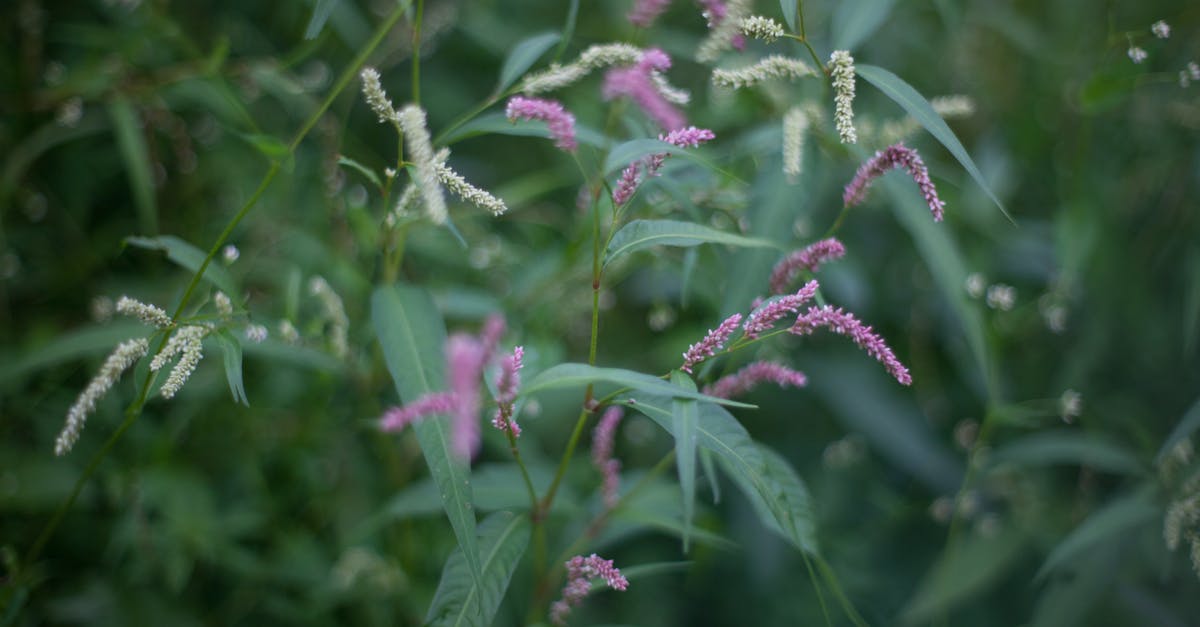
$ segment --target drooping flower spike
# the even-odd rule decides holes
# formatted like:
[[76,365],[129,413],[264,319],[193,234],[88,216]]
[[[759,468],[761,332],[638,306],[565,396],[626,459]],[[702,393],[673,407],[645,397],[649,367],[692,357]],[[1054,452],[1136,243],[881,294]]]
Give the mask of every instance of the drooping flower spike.
[[799,317],[788,332],[797,335],[810,335],[817,329],[823,327],[837,334],[849,337],[872,357],[884,365],[885,369],[902,385],[911,385],[912,379],[908,370],[896,357],[883,339],[868,326],[864,325],[848,312],[827,305],[822,307],[812,307]]
[[853,57],[846,50],[837,50],[832,53],[829,62],[835,96],[835,124],[842,143],[852,144],[857,142],[857,136],[853,123],[853,102],[855,95],[855,73]]
[[735,313],[720,324],[716,329],[710,330],[702,340],[690,346],[683,356],[684,360],[680,370],[691,373],[692,367],[714,354],[724,346],[741,322],[743,316],[739,313]]
[[772,79],[791,79],[816,75],[815,71],[802,60],[781,55],[770,55],[751,65],[735,69],[714,69],[711,78],[714,85],[737,89],[746,87]]
[[782,387],[804,387],[807,383],[806,376],[801,372],[793,370],[781,364],[770,362],[761,361],[749,364],[734,374],[723,377],[712,384],[703,388],[703,393],[710,396],[729,399],[748,392],[762,382],[772,382]]
[[97,403],[117,381],[121,374],[147,353],[149,344],[145,337],[121,342],[108,357],[98,372],[81,393],[68,411],[66,422],[55,444],[55,454],[61,456],[69,452],[78,439],[88,417],[94,410]]
[[611,100],[621,97],[628,97],[653,121],[664,130],[669,131],[683,127],[687,122],[682,113],[660,93],[652,76],[656,72],[662,72],[670,68],[671,64],[669,56],[659,49],[653,48],[645,51],[634,66],[610,69],[606,74],[602,92],[604,100]]
[[506,108],[506,116],[510,121],[523,120],[538,120],[546,122],[556,146],[565,151],[571,152],[575,151],[578,145],[575,136],[575,118],[558,101],[552,100],[514,96],[509,101]]
[[835,238],[828,238],[813,243],[802,249],[792,252],[775,265],[772,271],[769,281],[771,292],[775,294],[782,294],[787,290],[788,286],[796,277],[802,268],[811,272],[816,272],[822,263],[842,258],[845,254],[845,249],[841,242]]
[[940,200],[935,187],[929,177],[928,170],[917,152],[899,143],[877,152],[860,167],[851,182],[846,186],[843,196],[844,206],[851,207],[861,203],[865,198],[867,190],[871,183],[889,170],[898,167],[903,167],[917,184],[929,207],[935,221],[943,221],[945,203]]
[[[657,153],[635,161],[628,165],[623,171],[613,192],[613,201],[616,206],[621,206],[630,200],[644,179],[639,176],[639,170],[644,170],[646,177],[657,176],[659,170],[669,155],[668,153]],[[677,129],[663,135],[659,135],[660,140],[679,147],[696,147],[715,138],[715,134],[711,130],[692,127]]]
[[603,478],[602,489],[603,500],[606,508],[610,509],[616,505],[619,497],[619,473],[621,466],[620,461],[613,457],[616,430],[623,417],[622,408],[614,406],[605,411],[593,432],[592,447],[592,457],[593,465],[601,474]]
[[516,423],[514,415],[514,405],[520,386],[520,371],[523,367],[524,348],[520,346],[516,346],[511,355],[506,356],[501,362],[500,371],[496,380],[496,388],[497,392],[496,401],[498,406],[491,424],[498,430],[511,432],[514,437],[520,437],[521,427]]
[[576,556],[565,563],[567,570],[567,582],[564,586],[561,599],[552,605],[550,613],[550,621],[556,625],[564,625],[572,607],[579,605],[590,591],[590,578],[600,578],[612,589],[622,591],[627,589],[628,581],[613,564],[612,560],[605,560],[594,553],[588,557]]

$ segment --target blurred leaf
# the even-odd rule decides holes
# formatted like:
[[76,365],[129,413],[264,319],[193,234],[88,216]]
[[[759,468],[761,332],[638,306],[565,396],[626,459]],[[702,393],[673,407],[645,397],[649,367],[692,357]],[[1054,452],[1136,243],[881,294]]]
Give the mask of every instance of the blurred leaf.
[[340,0],[316,0],[311,16],[304,35],[304,39],[314,39],[324,27],[330,16],[338,4]]
[[1012,525],[1007,525],[994,536],[973,535],[949,546],[918,588],[914,596],[901,615],[903,624],[923,623],[951,609],[984,591],[1001,579],[1022,555],[1025,542],[1021,532]]
[[1110,542],[1127,533],[1131,528],[1157,519],[1161,513],[1161,508],[1154,503],[1152,490],[1144,488],[1131,494],[1115,498],[1093,513],[1060,542],[1055,547],[1048,556],[1035,577],[1035,581],[1042,579],[1049,574],[1068,562],[1091,550],[1102,543]]
[[834,14],[832,22],[832,48],[839,50],[853,50],[869,38],[888,20],[896,0],[841,0]]
[[[478,511],[527,510],[530,504],[528,493],[521,478],[519,467],[513,463],[482,463],[472,469],[470,480],[475,496],[474,506]],[[433,514],[441,510],[441,502],[437,486],[429,478],[422,478],[407,485],[386,503],[380,514],[381,518],[386,520]],[[536,490],[545,491],[552,481],[555,468],[539,464],[527,463],[527,469]],[[561,486],[552,507],[552,512],[570,511],[578,506],[578,499],[568,486]]]
[[498,511],[479,524],[478,536],[482,566],[482,580],[474,583],[468,566],[461,549],[456,549],[448,559],[435,595],[425,619],[426,624],[462,626],[470,625],[483,627],[491,624],[508,588],[512,575],[525,552],[530,536],[530,525],[527,516]]
[[[443,389],[445,328],[440,315],[427,292],[417,287],[398,284],[376,288],[372,297],[371,320],[382,349],[387,367],[393,378],[401,402],[412,403],[425,394]],[[482,566],[475,534],[475,520],[468,468],[452,453],[446,416],[436,416],[416,422],[413,426],[432,477],[439,488],[445,509],[475,586],[483,588]]]
[[796,31],[798,0],[780,0],[780,6],[784,20],[790,30],[794,32]]
[[1161,464],[1177,445],[1191,436],[1200,426],[1200,399],[1197,399],[1189,409],[1164,442],[1156,457],[1156,464]]
[[1111,68],[1103,68],[1095,73],[1080,87],[1078,95],[1083,109],[1090,113],[1100,113],[1126,101],[1132,94],[1137,86],[1138,75],[1129,73],[1124,67],[1118,70]]
[[1037,599],[1028,627],[1067,627],[1095,624],[1087,621],[1089,615],[1097,610],[1099,603],[1114,579],[1127,569],[1128,561],[1122,558],[1124,543],[1114,542],[1098,543],[1081,555],[1078,563],[1069,575],[1054,578]]
[[625,225],[613,235],[605,252],[604,263],[606,265],[622,255],[658,245],[682,247],[691,247],[706,243],[712,243],[751,247],[777,247],[773,242],[720,231],[695,223],[670,220],[634,220]]
[[143,232],[152,234],[158,232],[157,201],[148,149],[140,120],[129,101],[120,96],[109,102],[108,110],[117,143],[118,151],[124,164],[134,201],[139,217],[139,224]]
[[[192,244],[172,235],[163,235],[156,237],[129,236],[123,240],[124,244],[144,249],[161,251],[166,253],[168,260],[190,271],[194,274],[199,271],[208,255]],[[236,305],[241,303],[240,291],[233,279],[226,269],[217,264],[209,263],[204,272],[203,278],[225,293]]]
[[545,390],[583,386],[594,382],[605,382],[632,389],[673,398],[688,398],[744,408],[756,408],[752,405],[708,396],[679,388],[658,377],[623,369],[595,367],[579,363],[567,363],[554,366],[538,374],[521,391],[521,395],[526,396]]
[[0,385],[16,380],[42,369],[86,356],[108,353],[120,342],[131,338],[144,336],[151,331],[143,323],[126,320],[118,320],[110,323],[86,327],[63,333],[46,343],[31,348],[19,357],[8,353],[0,354]]
[[525,73],[542,55],[559,41],[560,35],[555,32],[548,32],[532,36],[522,41],[515,46],[505,60],[502,66],[498,83],[495,90],[497,94],[504,92],[514,81]]
[[[488,134],[550,138],[551,134],[545,122],[527,120],[509,121],[504,113],[496,112],[479,116],[449,133],[444,140],[446,146],[462,140]],[[576,123],[576,138],[579,143],[603,148],[608,145],[609,139],[592,128]]]
[[717,476],[713,459],[712,452],[707,449],[700,449],[700,456],[701,464],[705,474],[706,479],[710,486],[713,503],[720,504],[720,484]]
[[988,464],[992,469],[1004,465],[1020,467],[1054,464],[1065,464],[1085,466],[1098,470],[1121,474],[1142,475],[1146,470],[1135,457],[1122,447],[1099,437],[1072,431],[1059,431],[1032,434],[1010,442],[988,456]]
[[223,363],[228,383],[234,402],[249,407],[248,399],[244,388],[242,368],[242,348],[239,340],[227,329],[221,329],[214,337],[222,350],[223,356]]
[[110,126],[103,115],[86,112],[74,126],[65,126],[52,120],[22,138],[20,143],[8,150],[0,174],[0,207],[7,207],[9,194],[16,190],[17,185],[32,164],[42,155],[53,148],[106,131]]
[[662,562],[642,564],[621,569],[621,574],[631,581],[647,577],[663,574],[684,572],[694,563],[689,561],[677,561],[675,562]]
[[277,340],[268,340],[258,343],[249,343],[243,347],[244,353],[256,358],[311,369],[334,373],[342,371],[345,367],[343,363],[327,353],[312,348],[288,344]]
[[1182,329],[1184,341],[1183,350],[1185,354],[1193,354],[1195,350],[1197,337],[1197,331],[1200,331],[1200,250],[1194,248],[1188,252],[1187,260],[1184,266],[1185,284],[1183,303]]
[[[675,398],[672,402],[673,424],[672,431],[675,437],[676,463],[682,495],[683,511],[683,549],[686,554],[690,546],[690,528],[694,517],[695,501],[696,459],[698,410],[696,400]],[[678,369],[671,372],[671,383],[681,388],[693,392],[697,391],[692,378]]]
[[350,168],[360,173],[377,188],[382,189],[383,185],[375,171],[354,160],[342,155],[338,155],[338,165]]
[[285,172],[292,172],[294,167],[294,157],[288,144],[283,140],[271,135],[255,133],[242,134],[242,138],[270,161],[280,163]]
[[[777,533],[799,550],[812,554],[817,554],[814,518],[807,489],[802,481],[785,460],[769,449],[753,441],[742,425],[725,409],[710,403],[700,404],[696,433],[700,446],[713,452],[722,466],[750,501],[763,524]],[[649,417],[674,436],[673,413],[667,409],[672,403],[666,396],[640,395],[623,403]]]
[[869,65],[856,65],[855,69],[857,74],[872,84],[898,104],[945,146],[974,179],[1010,222],[1015,222],[987,184],[981,172],[953,132],[933,109],[926,99],[913,88],[894,74],[885,69]]

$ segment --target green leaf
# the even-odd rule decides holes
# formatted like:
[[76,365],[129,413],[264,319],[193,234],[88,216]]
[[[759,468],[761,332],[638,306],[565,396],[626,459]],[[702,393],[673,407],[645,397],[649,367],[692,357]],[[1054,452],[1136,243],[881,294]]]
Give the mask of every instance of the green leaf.
[[146,140],[137,114],[128,100],[118,96],[108,104],[108,111],[112,123],[119,154],[124,164],[138,214],[140,228],[146,233],[156,233],[158,230],[156,194],[154,190],[152,170]]
[[670,398],[687,398],[712,402],[735,407],[756,408],[752,405],[708,396],[674,386],[660,378],[645,374],[623,369],[595,367],[580,363],[567,363],[554,366],[540,373],[524,386],[521,395],[525,396],[545,390],[584,386],[591,383],[604,382]]
[[933,109],[926,99],[899,77],[885,69],[869,65],[856,65],[856,73],[865,80],[869,82],[898,104],[910,115],[929,131],[936,139],[944,145],[974,179],[1010,222],[1015,222],[995,195],[988,186],[982,174],[953,132],[944,121]]
[[482,580],[474,580],[461,549],[456,549],[448,559],[436,592],[425,620],[426,624],[445,626],[474,626],[485,627],[491,624],[508,588],[512,575],[525,552],[530,536],[530,524],[527,516],[504,512],[496,512],[479,524],[478,539],[482,561]]
[[1000,530],[994,537],[975,535],[947,547],[942,557],[925,578],[912,600],[902,614],[902,623],[907,624],[921,624],[984,591],[1000,579],[1021,558],[1024,539],[1019,530],[1010,525]]
[[[509,121],[504,113],[496,112],[479,116],[448,134],[444,141],[448,145],[465,139],[488,134],[550,138],[551,134],[545,122],[527,120]],[[576,124],[576,138],[580,144],[590,145],[602,148],[608,146],[608,139],[594,129],[578,124]]]
[[791,31],[795,32],[796,30],[798,0],[780,0],[781,11],[785,22]]
[[[672,402],[673,424],[672,432],[675,436],[676,463],[682,492],[683,514],[683,545],[685,554],[690,548],[690,530],[694,516],[695,502],[696,462],[698,409],[696,400],[675,398]],[[696,388],[692,378],[678,369],[671,372],[671,383],[685,390],[695,392]]]
[[777,247],[774,243],[767,240],[718,231],[709,227],[694,223],[670,220],[635,220],[628,223],[613,235],[605,252],[604,264],[606,265],[619,256],[657,245],[684,247],[691,247],[706,243],[722,244],[747,247]]
[[[444,324],[428,293],[421,288],[400,284],[378,287],[372,295],[372,323],[401,402],[412,403],[425,394],[444,389],[444,362],[443,351],[446,335]],[[450,447],[449,427],[447,417],[437,416],[414,423],[414,430],[433,479],[439,488],[445,510],[475,585],[482,588],[482,569],[476,537],[472,494],[466,466],[456,458]]]
[[[815,520],[806,486],[784,459],[769,449],[753,441],[742,425],[726,410],[710,403],[700,404],[696,432],[699,446],[712,452],[725,470],[751,502],[764,525],[781,536],[799,550],[815,555],[818,551],[815,533]],[[639,395],[623,404],[646,415],[674,436],[673,413],[666,408],[673,404],[669,398],[653,395]]]
[[339,0],[317,0],[315,5],[304,35],[304,39],[314,39],[321,31],[339,2]]
[[249,403],[244,387],[242,365],[242,348],[239,340],[227,329],[223,329],[213,336],[222,350],[223,356],[223,363],[229,387],[234,401],[248,407]]
[[260,343],[249,343],[243,347],[244,353],[253,357],[283,364],[332,373],[340,372],[345,369],[345,364],[325,352],[302,346],[288,344],[280,341],[269,339]]
[[720,504],[720,486],[716,472],[712,452],[707,449],[700,449],[700,456],[701,464],[707,480],[710,486],[713,503]]
[[[682,540],[684,533],[684,525],[678,484],[664,479],[646,478],[644,474],[635,471],[622,476],[622,481],[638,485],[637,491],[626,494],[619,507],[611,512],[609,522],[595,540],[595,551],[625,543],[629,538],[641,532],[649,530],[664,533]],[[692,539],[698,544],[726,551],[736,551],[739,547],[735,543],[717,533],[695,526],[690,526],[689,531]]]
[[658,139],[643,138],[628,141],[617,145],[611,150],[606,158],[604,166],[604,173],[609,174],[649,155],[662,154],[678,155],[683,156],[699,163],[706,163],[690,151]]
[[18,357],[7,351],[0,355],[0,385],[19,379],[31,373],[58,364],[88,356],[107,354],[120,342],[132,338],[145,336],[151,331],[145,324],[130,320],[117,320],[107,324],[87,327],[67,332],[57,336],[48,342],[31,347]]
[[495,93],[500,94],[528,70],[542,55],[559,41],[560,35],[555,32],[548,32],[529,37],[516,45],[503,63]]
[[291,172],[294,166],[294,160],[291,149],[285,141],[271,135],[245,133],[241,137],[270,161],[282,163],[285,172]]
[[841,0],[832,20],[832,48],[840,50],[853,50],[873,35],[887,20],[896,0]]
[[1164,442],[1156,457],[1156,463],[1161,464],[1166,456],[1170,454],[1179,443],[1188,438],[1200,427],[1200,399],[1198,399],[1189,409]]
[[1004,465],[1021,467],[1060,464],[1087,466],[1098,470],[1121,474],[1141,475],[1146,471],[1136,457],[1120,446],[1096,436],[1090,436],[1078,432],[1061,430],[1030,435],[1016,440],[993,452],[988,458],[990,467],[995,468]]
[[1060,542],[1056,545],[1037,573],[1035,581],[1040,580],[1064,564],[1088,552],[1102,543],[1112,542],[1128,533],[1129,529],[1156,519],[1162,510],[1154,503],[1152,491],[1146,488],[1138,491],[1112,500],[1099,510],[1093,513]]
[[[154,237],[129,236],[122,240],[124,244],[144,249],[161,251],[166,253],[168,260],[194,273],[198,272],[207,257],[206,253],[180,238],[170,235]],[[225,293],[235,304],[239,304],[241,300],[239,289],[226,269],[216,264],[209,263],[204,272],[203,278]]]
[[375,171],[360,163],[342,155],[338,155],[338,165],[350,168],[360,173],[379,189],[383,188],[382,182]]

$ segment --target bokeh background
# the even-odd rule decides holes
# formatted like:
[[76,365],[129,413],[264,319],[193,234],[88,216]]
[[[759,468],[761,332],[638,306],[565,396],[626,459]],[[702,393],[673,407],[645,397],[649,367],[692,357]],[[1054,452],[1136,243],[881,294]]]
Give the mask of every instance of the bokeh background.
[[[113,448],[34,564],[19,563],[135,394],[128,375],[102,403],[70,456],[51,453],[66,410],[115,342],[142,332],[136,322],[111,317],[111,302],[124,293],[167,307],[179,299],[190,275],[157,252],[123,244],[126,236],[172,234],[206,250],[394,3],[387,0],[341,0],[316,38],[305,39],[312,2],[9,1],[0,11],[0,339],[0,546],[5,624],[303,624],[420,625],[454,540],[439,510],[412,496],[427,474],[414,438],[377,434],[370,421],[396,400],[369,324],[369,291],[383,279],[384,213],[378,189],[339,154],[380,172],[395,161],[396,139],[350,88],[333,104],[232,239],[241,255],[226,267],[241,283],[252,320],[271,328],[271,339],[244,347],[248,408],[232,401],[215,347],[175,401],[156,401]],[[751,433],[787,458],[809,485],[821,549],[854,606],[870,624],[1069,625],[1193,625],[1200,614],[1200,578],[1183,547],[1169,553],[1162,538],[1165,511],[1185,496],[1190,459],[1163,445],[1200,395],[1196,339],[1200,320],[1200,81],[1184,86],[1180,73],[1200,57],[1200,6],[1181,2],[809,0],[803,4],[808,34],[822,56],[841,43],[861,62],[889,68],[927,97],[962,93],[974,101],[974,115],[949,122],[1014,220],[1010,222],[946,150],[919,127],[911,134],[948,206],[946,223],[933,226],[913,190],[894,176],[838,232],[850,254],[820,271],[825,294],[879,329],[913,371],[915,385],[902,389],[841,337],[779,341],[762,350],[806,370],[808,389],[753,393],[760,410],[737,414]],[[586,358],[590,305],[590,224],[576,208],[579,169],[543,139],[484,134],[455,141],[453,163],[470,180],[506,199],[512,211],[498,220],[458,206],[453,214],[466,249],[445,229],[416,227],[400,277],[431,289],[451,329],[475,329],[489,311],[508,314],[509,340],[530,350],[530,371]],[[714,90],[692,52],[706,29],[694,3],[679,1],[650,29],[636,31],[624,18],[629,2],[583,0],[565,59],[589,44],[618,40],[663,47],[675,60],[670,80],[693,92],[688,118],[719,136],[704,153],[722,173],[677,163],[645,190],[639,216],[692,219],[800,246],[820,236],[840,209],[840,192],[865,153],[845,150],[827,124],[812,131],[799,180],[780,174],[779,118],[794,103],[830,104],[819,83],[778,84],[735,94]],[[821,606],[801,556],[765,529],[730,484],[714,504],[705,486],[698,524],[712,535],[686,555],[668,524],[621,528],[593,548],[622,566],[689,560],[691,564],[634,580],[628,593],[598,593],[573,615],[575,624],[823,624]],[[659,374],[677,365],[681,350],[764,290],[772,254],[702,248],[633,254],[607,271],[599,363]],[[563,29],[570,3],[560,0],[435,0],[425,4],[420,92],[435,133],[490,95],[506,53],[529,36]],[[526,407],[524,451],[533,464],[552,465],[573,423],[577,394]],[[410,99],[411,27],[402,20],[372,58],[395,102]],[[616,449],[628,470],[645,470],[671,445],[651,422],[630,415]],[[350,321],[350,356],[334,356],[321,310],[305,286],[323,275],[343,298]],[[856,104],[864,150],[879,148],[879,128],[904,120],[901,109],[861,79]],[[582,124],[600,128],[610,111],[594,78],[561,94]],[[594,505],[597,478],[581,458],[564,492],[565,519]],[[520,570],[496,623],[520,624],[528,608],[528,573]],[[666,483],[642,507],[660,523],[679,513]],[[492,438],[476,465],[505,460],[503,441]],[[299,345],[279,339],[281,318],[299,328]],[[779,19],[778,2],[758,0],[756,11]],[[1160,18],[1172,26],[1167,40],[1149,32]],[[635,119],[617,134],[646,133]],[[753,42],[741,61],[767,52]]]

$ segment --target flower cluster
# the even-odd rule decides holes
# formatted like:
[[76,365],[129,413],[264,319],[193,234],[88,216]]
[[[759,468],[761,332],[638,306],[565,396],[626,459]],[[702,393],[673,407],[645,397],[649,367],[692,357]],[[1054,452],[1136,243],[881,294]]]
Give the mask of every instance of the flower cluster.
[[743,328],[744,337],[752,339],[757,338],[760,334],[770,330],[777,321],[789,314],[797,312],[805,303],[813,298],[819,288],[818,282],[814,280],[808,282],[794,294],[769,299],[758,307],[748,316]]
[[652,120],[663,129],[668,131],[677,129],[687,124],[683,114],[669,101],[660,92],[652,75],[666,71],[671,67],[670,57],[660,49],[652,48],[643,52],[637,63],[631,66],[611,69],[606,73],[602,93],[605,100],[610,100],[620,97],[629,97]]
[[773,42],[785,35],[785,31],[780,24],[769,18],[755,15],[743,19],[740,24],[740,32],[746,36],[762,40],[768,43]]
[[723,5],[718,1],[710,0],[701,4],[706,7],[705,14],[709,21],[710,33],[697,49],[696,60],[702,63],[708,63],[716,60],[720,53],[731,48],[743,49],[745,41],[744,36],[739,32],[742,20],[750,14],[751,0],[731,0]]
[[379,73],[374,67],[366,67],[360,72],[363,94],[369,106],[376,114],[380,123],[389,123],[398,126],[400,122],[399,114],[395,109],[382,86]]
[[151,360],[150,369],[157,372],[178,354],[179,359],[159,391],[163,398],[170,399],[182,388],[203,356],[202,340],[210,331],[210,327],[199,325],[187,325],[181,327],[174,332],[163,349]]
[[813,243],[802,249],[793,252],[776,264],[772,271],[769,281],[770,289],[773,294],[782,294],[799,273],[802,268],[815,273],[822,263],[842,258],[845,254],[845,249],[841,242],[835,238],[828,238]]
[[627,589],[628,581],[613,564],[612,560],[604,560],[593,553],[590,557],[575,556],[565,563],[567,570],[567,582],[563,588],[562,599],[553,604],[550,614],[551,622],[557,625],[564,625],[572,607],[579,605],[590,591],[590,578],[601,578],[612,589],[622,591]]
[[427,217],[437,224],[444,224],[448,216],[443,191],[439,182],[437,167],[429,133],[426,126],[426,115],[424,110],[415,105],[408,105],[398,113],[398,122],[402,131],[417,173],[416,189],[423,201]]
[[[623,171],[614,189],[612,198],[615,205],[620,206],[628,202],[633,196],[644,179],[639,176],[639,170],[644,170],[646,178],[656,176],[669,154],[665,153],[657,153],[630,163]],[[698,128],[693,126],[674,130],[665,135],[660,134],[659,139],[663,141],[679,147],[697,147],[701,144],[715,139],[715,135],[711,130]]]
[[163,310],[155,306],[138,301],[127,296],[121,296],[116,303],[116,312],[121,314],[138,318],[144,323],[165,330],[173,325],[171,317]]
[[515,437],[519,437],[521,431],[520,426],[516,423],[514,413],[514,405],[520,386],[520,371],[523,367],[524,350],[522,346],[516,346],[511,355],[507,356],[502,360],[499,373],[495,382],[497,409],[493,418],[492,424],[496,429],[509,432]]
[[782,387],[804,387],[807,383],[807,377],[801,372],[793,370],[781,364],[770,362],[760,361],[749,364],[734,374],[723,377],[702,390],[704,394],[719,398],[731,398],[748,392],[762,382],[772,382]]
[[857,142],[857,137],[853,122],[853,102],[855,95],[855,73],[853,57],[846,50],[837,50],[832,53],[829,61],[835,97],[835,124],[842,143],[852,144]]
[[145,337],[121,342],[107,358],[97,374],[82,391],[68,411],[66,422],[55,443],[55,454],[61,456],[70,451],[79,437],[88,416],[95,408],[96,404],[119,379],[121,374],[148,352],[148,342]]
[[680,369],[691,374],[693,365],[694,366],[708,357],[712,356],[723,347],[738,327],[742,319],[741,313],[735,313],[724,321],[715,329],[710,330],[702,340],[690,346],[683,356],[684,360]]
[[849,337],[872,357],[884,365],[885,369],[902,385],[910,385],[912,380],[907,368],[899,361],[883,339],[868,326],[864,325],[848,312],[827,305],[822,307],[812,307],[798,318],[789,331],[797,335],[809,335],[819,328],[824,327],[837,334]]
[[627,16],[630,23],[643,28],[649,27],[659,15],[667,9],[671,0],[636,0],[635,4]]
[[544,121],[555,140],[555,145],[561,149],[569,152],[574,151],[577,147],[575,136],[575,118],[558,101],[515,96],[509,100],[506,109],[506,116],[511,122],[519,119]]
[[499,216],[507,212],[507,205],[503,200],[484,190],[477,187],[466,181],[464,177],[447,165],[450,152],[448,148],[443,148],[435,155],[436,171],[439,182],[448,190],[462,200],[489,212],[494,216]]
[[576,61],[565,66],[555,64],[546,70],[529,75],[522,81],[519,91],[525,94],[530,95],[554,91],[570,85],[580,80],[591,72],[601,68],[617,65],[625,65],[638,62],[643,52],[637,47],[623,43],[595,44],[584,50]]
[[714,85],[736,89],[751,86],[772,79],[791,79],[816,75],[815,71],[802,60],[781,55],[770,55],[751,65],[736,69],[716,69],[712,71],[711,80]]
[[809,125],[809,117],[802,107],[793,107],[783,116],[782,143],[783,172],[791,178],[798,177],[801,172],[804,143],[805,136]]
[[852,181],[846,186],[843,196],[844,206],[851,207],[860,203],[864,200],[868,186],[876,179],[891,169],[902,166],[916,182],[932,213],[935,221],[942,221],[944,214],[944,202],[940,200],[935,187],[929,177],[928,171],[922,160],[915,150],[906,147],[902,144],[896,144],[878,152],[860,167]]
[[611,407],[605,411],[593,432],[592,457],[593,466],[600,472],[603,478],[602,489],[603,500],[606,508],[610,509],[616,505],[619,497],[619,472],[622,464],[613,457],[616,431],[623,416],[623,412],[620,407]]

